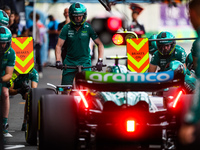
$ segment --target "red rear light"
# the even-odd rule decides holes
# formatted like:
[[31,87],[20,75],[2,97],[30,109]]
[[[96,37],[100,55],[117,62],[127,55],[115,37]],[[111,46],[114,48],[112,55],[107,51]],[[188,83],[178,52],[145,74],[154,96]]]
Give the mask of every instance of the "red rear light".
[[133,120],[128,120],[126,124],[127,126],[127,132],[134,132],[135,130],[135,121]]
[[183,92],[181,91],[180,91],[177,96],[175,100],[174,99],[173,108],[175,108],[179,99]]
[[124,39],[122,35],[120,34],[114,34],[112,38],[112,40],[115,45],[119,45],[123,43],[124,41]]
[[113,30],[111,31],[116,31],[122,27],[122,20],[120,18],[114,17],[110,17],[109,19],[108,17],[107,23],[108,29]]
[[78,92],[84,104],[85,108],[88,108],[89,106],[85,97],[81,91]]

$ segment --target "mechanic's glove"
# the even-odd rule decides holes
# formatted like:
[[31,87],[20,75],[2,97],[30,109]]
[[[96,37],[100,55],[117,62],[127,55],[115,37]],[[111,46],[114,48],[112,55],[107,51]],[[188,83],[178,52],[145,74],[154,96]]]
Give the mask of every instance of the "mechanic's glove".
[[56,61],[56,68],[59,69],[63,69],[63,65],[61,61]]
[[23,100],[24,99],[25,101],[25,96],[28,91],[24,90],[22,89],[24,88],[20,88],[16,90],[18,91],[17,92],[20,94],[21,94]]
[[99,58],[97,64],[96,62],[96,67],[98,71],[102,71],[103,63],[103,59],[101,58]]
[[174,75],[176,79],[184,78],[185,74],[184,76],[184,66],[183,65],[179,65],[174,71]]
[[10,88],[12,86],[10,85],[14,85],[13,84],[12,80],[11,80],[6,83],[6,87]]
[[184,73],[184,66],[183,65],[179,65],[176,69],[177,70],[174,70],[176,74],[179,74]]
[[21,94],[22,98],[25,99],[25,97],[26,93],[30,91],[30,89],[31,89],[29,85],[23,82],[22,85],[22,87],[18,89],[17,90],[18,93]]
[[21,94],[22,96],[27,92],[24,92],[23,88],[18,88],[17,91],[17,93]]
[[29,85],[25,83],[23,83],[23,89],[25,92],[29,92],[30,88],[31,89]]

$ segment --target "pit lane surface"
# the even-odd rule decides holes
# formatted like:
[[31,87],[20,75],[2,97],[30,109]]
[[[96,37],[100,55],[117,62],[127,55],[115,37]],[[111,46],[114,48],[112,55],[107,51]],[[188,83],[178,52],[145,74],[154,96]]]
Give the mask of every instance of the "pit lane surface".
[[[21,130],[22,123],[23,121],[23,117],[24,105],[25,101],[23,100],[22,99],[20,95],[16,95],[16,96],[10,98],[10,112],[8,121],[9,123],[9,132],[13,137],[9,138],[5,138],[6,143],[5,144],[5,149],[29,150],[36,150],[38,146],[31,146],[25,142],[25,132]],[[43,77],[39,82],[39,87],[47,87],[47,83],[51,83],[55,85],[56,85],[60,84],[61,78],[61,71],[53,68],[49,68],[45,67],[47,68],[43,68]],[[101,145],[101,147],[96,147],[96,150],[124,150],[139,149],[143,150],[145,148],[140,148],[139,146],[127,145]],[[125,48],[126,47],[120,47],[110,49],[106,49],[105,50],[104,56],[112,56],[117,54],[120,55],[126,55]],[[179,44],[185,48],[186,52],[189,53],[191,46],[192,43],[181,43],[183,44]],[[161,149],[159,145],[150,145],[150,150],[157,150]],[[104,63],[108,65],[109,64],[114,64],[114,61],[110,60],[105,60],[104,58]],[[120,60],[119,63],[124,64],[125,60]],[[96,58],[93,62],[94,65],[96,62]]]

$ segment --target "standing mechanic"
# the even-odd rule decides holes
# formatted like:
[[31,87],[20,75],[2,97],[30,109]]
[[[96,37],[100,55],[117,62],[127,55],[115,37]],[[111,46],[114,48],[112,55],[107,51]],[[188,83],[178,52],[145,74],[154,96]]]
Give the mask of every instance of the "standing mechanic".
[[[195,141],[195,137],[196,139],[199,135],[199,132],[197,132],[199,127],[200,115],[200,86],[200,56],[199,54],[200,42],[200,2],[199,0],[193,0],[189,2],[189,9],[190,19],[192,24],[198,35],[198,37],[194,43],[193,46],[193,50],[196,51],[197,57],[196,61],[194,58],[195,72],[197,78],[196,85],[196,93],[193,100],[192,104],[189,110],[185,116],[184,120],[184,124],[180,129],[179,133],[180,141],[185,145],[190,145],[190,149],[199,149],[199,141],[196,141],[197,147],[196,146],[193,142]],[[194,145],[193,146],[192,148],[191,146],[192,142]]]
[[[10,85],[9,94],[12,95],[21,94],[22,98],[22,99],[27,100],[28,93],[32,87],[33,88],[37,88],[39,80],[39,75],[35,68],[31,69],[29,73],[25,74],[19,74],[15,69],[13,75],[12,74],[12,79],[10,81]],[[24,112],[24,118],[22,126],[21,131],[25,131],[26,129],[26,107],[27,103],[25,103]],[[28,84],[30,80],[31,82],[31,87]]]
[[5,78],[4,79],[0,84],[0,94],[2,101],[2,106],[3,124],[3,133],[5,137],[11,136],[10,135],[8,132],[8,123],[7,123],[10,105],[9,98],[9,94],[8,89],[5,82],[8,80],[11,80],[9,79],[10,74],[12,77],[13,68],[15,64],[15,53],[13,49],[11,47],[11,40],[12,36],[11,32],[8,28],[4,28],[3,26],[7,27],[9,24],[9,17],[5,11],[1,10],[0,11],[0,27],[2,27],[0,31],[1,36],[0,39],[0,45],[1,43],[0,50],[0,64],[1,68],[0,69],[1,77]]
[[11,47],[11,42],[12,36],[11,32],[7,27],[1,26],[0,27],[0,76],[1,74],[0,83],[0,94],[2,98],[2,102],[3,120],[3,130],[4,136],[7,136],[9,134],[8,131],[8,123],[7,123],[9,111],[10,104],[9,99],[9,94],[7,86],[7,82],[11,79],[14,68],[15,62],[16,55],[15,57],[15,52]]
[[[77,2],[72,4],[69,9],[69,14],[70,20],[71,22],[65,25],[61,31],[56,47],[56,53],[55,51],[56,59],[56,66],[58,69],[62,69],[63,65],[74,66],[80,65],[87,66],[91,66],[90,50],[89,46],[90,38],[92,38],[95,43],[98,47],[98,61],[96,65],[98,72],[102,70],[103,57],[104,47],[102,43],[95,32],[94,31],[89,23],[85,22],[87,17],[87,12],[86,7],[82,4]],[[69,69],[65,69],[67,70],[63,70],[62,77],[62,85],[71,85],[73,84],[73,80],[77,71],[78,70]],[[67,47],[67,54],[63,64],[61,62],[61,49],[65,41],[66,41]],[[90,69],[84,69],[87,70],[92,70]]]

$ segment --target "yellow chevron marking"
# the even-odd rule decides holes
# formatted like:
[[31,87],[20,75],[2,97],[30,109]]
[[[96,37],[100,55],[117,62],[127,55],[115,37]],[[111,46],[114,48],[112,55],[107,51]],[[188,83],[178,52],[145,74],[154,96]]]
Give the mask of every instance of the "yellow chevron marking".
[[29,73],[32,68],[34,67],[34,63],[32,64],[31,64],[29,68],[24,72],[22,72],[16,65],[14,68],[17,72],[21,74],[25,74]]
[[129,65],[128,64],[128,69],[132,71],[133,72],[138,72],[136,71]]
[[[139,73],[143,73],[146,72],[146,71],[149,67],[149,65],[148,65]],[[138,72],[136,71],[129,65],[128,66],[129,70],[131,70],[133,72]]]
[[138,45],[133,41],[131,39],[127,39],[127,41],[130,45],[131,43],[131,47],[132,45],[138,52],[141,48],[141,47],[145,46],[144,45],[148,40],[148,38],[144,38]]
[[32,63],[28,69],[26,71],[27,73],[31,71],[31,70],[34,66],[34,63]]
[[142,73],[146,72],[149,67],[149,63],[142,71],[141,73]]
[[23,68],[34,56],[34,55],[33,51],[32,51],[27,58],[23,61],[17,56],[16,55],[16,60]]
[[128,61],[129,60],[138,68],[140,68],[149,57],[149,52],[138,62],[129,54],[127,52],[128,57]]
[[14,69],[20,74],[24,74],[19,68],[15,66]]
[[32,39],[32,37],[29,37],[22,43],[17,40],[17,38],[12,38],[12,41],[22,50],[27,46]]

